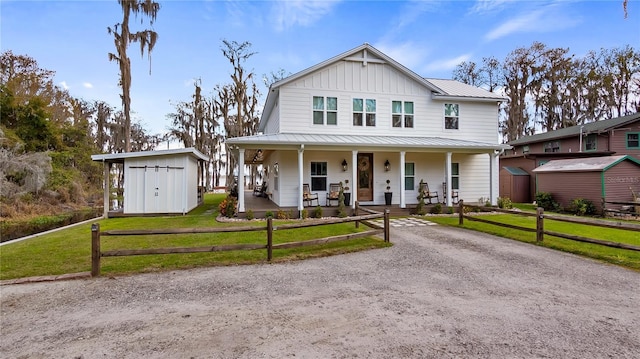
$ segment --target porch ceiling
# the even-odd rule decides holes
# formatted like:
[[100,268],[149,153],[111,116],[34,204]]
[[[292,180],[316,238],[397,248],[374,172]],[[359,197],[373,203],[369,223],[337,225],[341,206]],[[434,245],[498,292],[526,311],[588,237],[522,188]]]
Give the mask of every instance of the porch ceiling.
[[241,148],[269,150],[286,149],[296,149],[303,145],[305,149],[321,149],[329,151],[336,150],[372,149],[383,150],[409,150],[423,152],[446,152],[451,151],[458,152],[479,153],[512,148],[511,146],[500,144],[436,137],[373,136],[361,135],[310,134],[278,133],[232,138],[227,140],[227,144],[232,144]]

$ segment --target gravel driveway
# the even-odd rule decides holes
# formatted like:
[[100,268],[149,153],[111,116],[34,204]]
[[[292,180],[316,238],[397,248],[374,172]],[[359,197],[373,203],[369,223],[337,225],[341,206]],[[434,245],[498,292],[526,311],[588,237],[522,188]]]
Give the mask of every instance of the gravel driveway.
[[1,286],[0,358],[342,358],[638,358],[640,354],[640,273],[531,245],[453,228],[433,226],[393,228],[391,248],[283,264],[209,268],[123,277]]

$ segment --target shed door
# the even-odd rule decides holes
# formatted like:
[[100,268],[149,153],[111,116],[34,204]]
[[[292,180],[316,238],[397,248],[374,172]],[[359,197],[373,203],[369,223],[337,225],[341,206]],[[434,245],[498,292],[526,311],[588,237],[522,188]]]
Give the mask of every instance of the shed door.
[[144,193],[144,213],[178,213],[184,211],[184,187],[182,184],[182,167],[160,166],[147,167],[145,172]]
[[358,190],[357,199],[360,201],[373,201],[373,153],[358,153],[357,157],[358,169],[358,179],[357,192]]

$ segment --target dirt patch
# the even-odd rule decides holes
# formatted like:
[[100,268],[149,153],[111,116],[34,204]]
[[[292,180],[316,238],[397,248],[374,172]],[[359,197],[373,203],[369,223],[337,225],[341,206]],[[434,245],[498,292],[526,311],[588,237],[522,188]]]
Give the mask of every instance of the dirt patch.
[[547,249],[482,234],[439,226],[392,228],[393,247],[364,252],[283,264],[222,267],[109,278],[2,286],[0,353],[1,357],[132,358],[192,357],[196,358],[315,357],[419,358],[592,357],[637,358],[640,348],[640,273]]

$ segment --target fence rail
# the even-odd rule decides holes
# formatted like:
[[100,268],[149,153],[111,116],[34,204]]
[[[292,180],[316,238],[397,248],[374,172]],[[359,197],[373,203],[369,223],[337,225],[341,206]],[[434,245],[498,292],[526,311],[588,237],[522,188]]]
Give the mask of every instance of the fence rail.
[[[592,219],[574,218],[558,215],[544,214],[543,208],[537,208],[536,213],[509,210],[494,208],[488,209],[478,206],[465,205],[463,199],[459,203],[459,225],[463,225],[465,219],[513,229],[536,233],[536,243],[542,243],[544,239],[544,235],[548,235],[567,239],[571,240],[636,251],[640,251],[640,246],[636,246],[628,244],[615,242],[585,237],[550,231],[544,229],[544,219],[551,220],[616,229],[640,232],[640,225],[635,224]],[[536,229],[513,225],[467,215],[465,213],[465,207],[483,211],[494,211],[522,216],[536,216]]]
[[[92,265],[91,276],[100,276],[101,257],[165,254],[188,253],[218,252],[241,250],[267,250],[267,260],[271,262],[273,249],[284,249],[323,244],[383,234],[385,242],[390,242],[389,223],[389,209],[383,213],[367,210],[368,215],[359,216],[354,212],[354,216],[345,218],[334,218],[302,223],[285,224],[274,227],[272,218],[267,218],[266,226],[225,227],[221,228],[177,228],[142,230],[116,230],[100,231],[100,226],[97,222],[91,226],[92,242]],[[141,249],[122,249],[106,251],[101,251],[101,236],[133,236],[180,234],[223,233],[236,232],[247,232],[249,231],[266,231],[266,244],[244,244],[189,247],[153,248]],[[360,222],[374,229],[361,232],[302,241],[273,244],[273,232],[301,228],[344,223],[355,222],[356,229]],[[369,220],[383,218],[383,227],[368,222]]]

